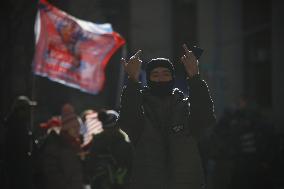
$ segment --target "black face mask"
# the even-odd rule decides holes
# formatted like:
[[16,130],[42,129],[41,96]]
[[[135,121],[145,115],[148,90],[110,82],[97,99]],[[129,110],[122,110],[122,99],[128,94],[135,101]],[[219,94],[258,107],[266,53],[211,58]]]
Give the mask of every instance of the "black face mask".
[[148,81],[148,86],[150,90],[151,94],[155,95],[156,96],[162,97],[167,96],[171,94],[172,94],[172,92],[174,84],[174,80],[170,80],[170,81],[157,82],[153,81]]

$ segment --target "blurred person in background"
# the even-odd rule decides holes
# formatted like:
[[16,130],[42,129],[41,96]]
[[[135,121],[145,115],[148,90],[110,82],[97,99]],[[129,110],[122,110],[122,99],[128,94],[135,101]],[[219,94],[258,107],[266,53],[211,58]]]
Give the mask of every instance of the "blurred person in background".
[[11,109],[6,117],[4,121],[5,135],[5,141],[4,168],[6,175],[6,188],[12,189],[25,188],[32,188],[32,166],[31,151],[32,153],[31,145],[32,141],[31,126],[31,111],[34,106],[36,106],[36,102],[31,100],[25,96],[18,96],[13,103]]
[[231,188],[235,189],[242,188],[252,189],[257,188],[273,188],[272,179],[272,161],[276,151],[273,138],[273,127],[261,113],[258,106],[254,104],[252,100],[245,96],[241,96],[238,100],[235,108],[227,109],[214,128],[213,134],[211,140],[212,158],[215,162],[215,169],[212,175],[212,188],[216,189],[225,188],[223,189]]
[[[128,187],[129,182],[129,178],[131,167],[132,151],[132,147],[127,135],[117,126],[116,122],[118,117],[118,113],[113,110],[102,110],[98,112],[92,110],[88,110],[83,113],[83,120],[86,124],[87,128],[93,131],[93,135],[92,139],[88,145],[88,153],[84,161],[84,169],[86,180],[92,189],[100,188],[101,189],[123,189]],[[88,136],[84,139],[88,140]],[[101,123],[99,125],[98,121]]]
[[42,157],[43,165],[42,165],[44,181],[44,188],[49,189],[83,189],[83,175],[81,161],[81,149],[80,124],[79,117],[75,113],[73,106],[69,104],[65,104],[62,109],[61,120],[61,128],[59,133],[55,130],[51,130],[44,142],[42,149],[43,152]]

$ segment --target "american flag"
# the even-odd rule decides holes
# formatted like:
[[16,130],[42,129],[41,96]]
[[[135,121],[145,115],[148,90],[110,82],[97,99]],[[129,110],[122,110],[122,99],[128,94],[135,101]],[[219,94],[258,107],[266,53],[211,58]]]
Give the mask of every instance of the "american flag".
[[99,121],[98,117],[98,113],[94,111],[91,111],[87,113],[85,117],[84,126],[82,127],[83,129],[81,132],[81,133],[83,136],[83,142],[81,146],[84,147],[88,145],[92,140],[94,135],[101,133],[103,130],[103,126],[101,121]]

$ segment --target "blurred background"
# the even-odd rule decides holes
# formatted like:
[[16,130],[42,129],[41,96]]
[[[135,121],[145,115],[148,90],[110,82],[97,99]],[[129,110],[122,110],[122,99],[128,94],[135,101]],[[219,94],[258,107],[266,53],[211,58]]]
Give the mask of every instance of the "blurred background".
[[[78,1],[66,0],[50,0],[49,2],[61,9],[78,18],[96,23],[110,22],[114,29],[126,39],[126,45],[115,53],[107,66],[106,73],[106,82],[103,91],[97,95],[90,95],[37,76],[32,75],[31,67],[34,51],[34,23],[37,10],[37,2],[29,0],[9,0],[1,5],[1,17],[2,21],[0,39],[1,56],[0,73],[1,92],[0,97],[0,114],[1,120],[7,115],[15,98],[20,95],[26,95],[39,103],[34,112],[35,125],[53,115],[60,114],[60,107],[66,102],[71,102],[78,112],[91,108],[119,109],[120,94],[125,76],[119,62],[121,56],[129,57],[139,49],[143,50],[142,59],[146,62],[152,58],[159,57],[169,58],[174,62],[177,72],[177,81],[176,86],[186,92],[185,80],[185,74],[179,60],[183,52],[182,44],[186,43],[189,47],[196,45],[204,49],[204,53],[200,59],[200,67],[203,78],[207,81],[214,101],[217,120],[222,120],[226,113],[233,115],[234,110],[238,109],[243,98],[249,104],[263,117],[271,135],[267,143],[275,147],[273,158],[283,157],[283,137],[284,127],[283,123],[284,91],[283,83],[284,77],[283,71],[284,37],[284,1],[278,0],[125,0],[82,0]],[[211,157],[205,149],[205,158],[208,175],[213,174],[210,170],[216,171],[216,156],[212,165]],[[220,166],[229,171],[230,166],[222,161]],[[219,182],[211,176],[212,187]],[[217,139],[221,138],[220,133],[215,132]],[[278,175],[283,174],[283,168]],[[262,132],[267,133],[266,127]],[[276,141],[271,144],[273,137]],[[269,183],[281,182],[277,180]],[[220,143],[226,143],[225,139]],[[229,188],[224,182],[225,188]],[[273,172],[272,167],[269,173]]]

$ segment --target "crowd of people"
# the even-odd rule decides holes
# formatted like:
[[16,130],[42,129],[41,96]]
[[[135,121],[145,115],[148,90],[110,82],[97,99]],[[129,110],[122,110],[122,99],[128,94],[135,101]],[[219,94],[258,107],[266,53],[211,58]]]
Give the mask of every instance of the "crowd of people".
[[37,138],[29,134],[29,127],[24,125],[24,123],[29,123],[29,115],[24,113],[29,112],[29,100],[17,99],[16,109],[5,123],[6,130],[5,131],[6,137],[3,155],[3,170],[1,177],[1,185],[5,188],[21,188],[52,189],[64,189],[95,188],[108,189],[112,188],[119,189],[125,188],[128,185],[131,168],[131,160],[132,148],[127,134],[120,129],[116,123],[119,114],[113,110],[89,110],[85,111],[80,115],[76,114],[74,107],[70,104],[64,104],[61,111],[61,115],[54,116],[45,122],[39,125],[41,133]]
[[214,107],[207,84],[200,75],[197,56],[184,44],[184,55],[180,58],[185,69],[189,91],[188,98],[179,90],[174,88],[175,78],[175,69],[170,59],[160,58],[153,59],[146,64],[146,74],[147,86],[143,87],[139,80],[140,70],[142,62],[140,58],[142,51],[137,51],[129,60],[121,59],[121,61],[129,78],[121,96],[121,106],[119,111],[90,109],[78,114],[71,103],[63,104],[60,115],[55,115],[38,126],[42,132],[36,137],[32,132],[30,116],[31,110],[36,103],[22,96],[17,99],[8,115],[1,124],[1,188],[14,189],[18,188],[45,189],[152,189],[223,189],[283,188],[283,182],[281,178],[283,170],[283,136],[275,136],[272,125],[264,119],[257,109],[250,107],[248,99],[241,98],[238,108],[227,110],[222,117],[217,120],[214,113]]

